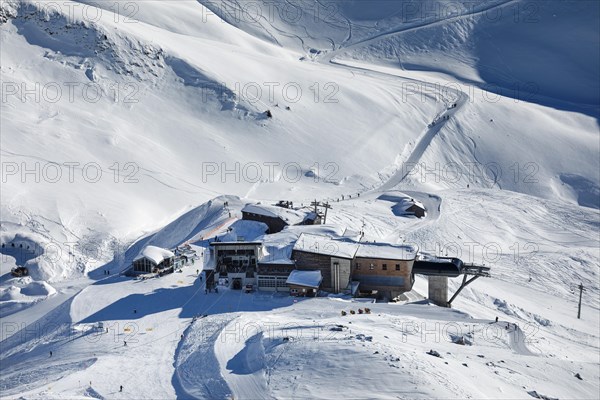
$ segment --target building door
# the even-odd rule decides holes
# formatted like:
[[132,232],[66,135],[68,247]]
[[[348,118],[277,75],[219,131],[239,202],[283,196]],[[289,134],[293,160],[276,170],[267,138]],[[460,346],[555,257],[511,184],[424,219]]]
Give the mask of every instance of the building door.
[[348,287],[349,282],[350,278],[351,268],[351,261],[346,259],[331,258],[331,286],[333,289],[334,293],[339,293]]

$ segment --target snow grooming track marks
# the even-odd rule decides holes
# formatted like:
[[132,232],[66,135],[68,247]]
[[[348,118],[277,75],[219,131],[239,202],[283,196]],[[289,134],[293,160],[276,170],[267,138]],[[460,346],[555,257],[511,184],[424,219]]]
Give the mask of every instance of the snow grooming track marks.
[[460,14],[449,18],[441,19],[443,20],[435,19],[432,21],[426,21],[421,24],[404,28],[396,29],[378,34],[376,36],[365,39],[352,44],[346,47],[343,47],[333,52],[327,53],[323,56],[323,61],[331,61],[337,54],[344,52],[360,47],[364,47],[391,36],[398,35],[425,28],[432,26],[446,24],[461,19],[468,18],[472,18],[490,11],[520,2],[522,0],[500,0],[501,2],[490,5],[474,12],[469,12],[469,10],[464,14]]
[[41,366],[36,362],[25,363],[20,365],[19,369],[7,374],[3,371],[3,376],[0,382],[0,391],[3,397],[7,396],[18,395],[24,392],[40,387],[44,386],[51,390],[53,383],[69,375],[85,370],[94,364],[98,360],[95,358],[90,358],[77,361],[52,363]]
[[184,338],[180,343],[175,354],[173,382],[178,398],[219,399],[231,398],[231,390],[220,372],[216,367],[218,363],[215,353],[215,344],[224,328],[232,321],[238,317],[233,314],[210,316],[198,319],[187,328],[184,334]]
[[52,359],[48,357],[50,351],[56,352],[60,348],[85,336],[84,334],[73,336],[71,330],[71,321],[68,313],[75,295],[57,307],[31,324],[30,328],[25,328],[0,342],[0,363],[2,367],[2,374],[0,374],[0,391],[3,396],[18,394],[45,385],[52,384],[66,376],[87,369],[97,361],[96,357],[80,358],[74,357],[70,359]]

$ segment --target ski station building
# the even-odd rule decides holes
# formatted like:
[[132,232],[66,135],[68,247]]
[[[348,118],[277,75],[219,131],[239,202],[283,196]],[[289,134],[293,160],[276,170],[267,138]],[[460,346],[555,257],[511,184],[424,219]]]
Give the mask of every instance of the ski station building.
[[215,281],[226,284],[233,289],[241,289],[250,284],[258,290],[288,292],[293,295],[308,296],[316,294],[319,289],[334,293],[347,293],[355,295],[374,295],[392,298],[412,289],[414,278],[412,268],[418,250],[411,246],[380,243],[363,243],[344,238],[333,238],[328,236],[305,233],[301,233],[291,249],[291,257],[270,257],[266,252],[263,243],[259,241],[217,242],[210,243],[210,262],[205,269],[214,271]]
[[174,270],[175,265],[175,254],[169,250],[154,246],[146,246],[138,256],[133,260],[132,267],[132,271],[134,274],[138,274],[161,273]]
[[418,250],[415,246],[395,245],[384,243],[357,242],[345,239],[336,239],[326,236],[303,233],[294,246],[292,256],[297,269],[303,270],[314,269],[321,271],[323,277],[322,286],[323,290],[339,293],[350,290],[354,296],[361,294],[383,296],[392,298],[412,289],[414,281],[414,275],[412,269]]

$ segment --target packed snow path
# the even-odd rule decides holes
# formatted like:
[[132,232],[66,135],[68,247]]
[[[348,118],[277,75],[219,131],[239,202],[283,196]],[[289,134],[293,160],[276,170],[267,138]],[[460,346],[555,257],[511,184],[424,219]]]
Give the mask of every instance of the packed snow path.
[[215,367],[218,363],[214,351],[215,344],[225,326],[235,318],[235,314],[226,314],[222,316],[214,316],[206,317],[202,316],[192,322],[189,328],[187,328],[175,354],[175,373],[173,377],[173,382],[178,398],[206,398],[223,399],[231,396],[231,392],[219,369]]
[[431,88],[436,94],[436,98],[444,103],[444,109],[432,117],[431,122],[424,128],[423,132],[416,140],[409,155],[403,160],[398,170],[381,185],[373,190],[380,191],[392,190],[396,187],[411,174],[425,153],[435,137],[468,102],[469,98],[468,94],[449,85],[445,85],[440,88],[439,83],[435,83],[402,76],[396,73],[392,73],[372,67],[372,69],[363,65],[359,66],[353,65],[347,61],[334,60],[330,60],[330,64],[343,68],[356,71],[362,71],[370,74],[374,76],[382,76],[403,82],[416,82],[423,91],[425,87]]

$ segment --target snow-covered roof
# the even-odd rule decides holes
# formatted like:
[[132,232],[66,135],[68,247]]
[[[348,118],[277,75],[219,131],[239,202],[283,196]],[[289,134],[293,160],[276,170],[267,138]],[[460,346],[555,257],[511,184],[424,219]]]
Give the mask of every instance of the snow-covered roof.
[[351,259],[356,257],[382,259],[397,260],[414,260],[418,251],[417,247],[409,245],[397,245],[385,243],[379,243],[357,242],[342,238],[333,238],[328,236],[302,233],[294,245],[293,250],[342,258]]
[[268,256],[265,257],[258,260],[258,264],[271,265],[293,265],[296,263],[288,258],[279,257],[281,258],[271,258]]
[[241,240],[248,241],[255,241],[259,237],[263,235],[267,232],[269,228],[266,224],[261,222],[248,220],[238,220],[229,226],[230,230],[227,234],[221,236],[219,240],[226,241],[237,241]]
[[410,208],[414,205],[424,210],[425,210],[425,206],[420,202],[416,200],[407,198],[400,203],[400,207],[402,211],[407,212],[409,208]]
[[306,212],[277,206],[258,204],[247,204],[242,210],[242,212],[251,213],[267,217],[276,218],[280,218],[289,225],[294,225],[299,224],[310,218],[314,218],[314,212]]
[[317,270],[315,271],[293,270],[290,274],[286,282],[289,285],[296,285],[314,288],[318,288],[320,286],[322,279],[321,271]]
[[142,253],[135,258],[134,261],[144,258],[146,258],[158,265],[159,264],[166,259],[174,257],[174,253],[169,250],[154,246],[147,246],[143,249]]
[[415,260],[418,249],[414,246],[406,245],[395,245],[384,243],[370,243],[366,242],[360,244],[355,256],[357,257],[396,260]]
[[358,243],[345,240],[335,239],[328,236],[302,233],[294,245],[293,250],[317,254],[327,255],[335,257],[350,259],[354,258],[360,244]]

